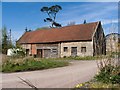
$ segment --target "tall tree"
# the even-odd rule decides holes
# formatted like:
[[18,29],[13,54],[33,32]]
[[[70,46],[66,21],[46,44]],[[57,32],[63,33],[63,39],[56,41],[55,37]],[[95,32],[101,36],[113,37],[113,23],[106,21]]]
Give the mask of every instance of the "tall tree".
[[2,44],[2,28],[0,28],[0,44]]
[[2,52],[3,54],[7,54],[7,51],[8,49],[13,47],[13,45],[11,41],[11,38],[7,31],[7,28],[4,26],[2,29]]
[[49,18],[45,18],[44,21],[45,22],[50,22],[51,24],[51,26],[49,26],[53,28],[54,27],[61,27],[61,24],[57,23],[56,20],[56,16],[59,11],[62,10],[62,7],[58,5],[54,5],[50,7],[43,7],[42,6],[41,11],[47,13],[48,17]]
[[3,54],[7,54],[7,43],[8,45],[7,38],[8,38],[7,35],[7,29],[8,28],[4,27],[2,29],[2,52]]

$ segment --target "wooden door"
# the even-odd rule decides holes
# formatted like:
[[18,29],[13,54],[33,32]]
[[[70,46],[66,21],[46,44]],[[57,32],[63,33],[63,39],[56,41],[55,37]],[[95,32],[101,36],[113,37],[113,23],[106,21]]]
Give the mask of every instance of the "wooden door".
[[26,56],[30,55],[29,54],[29,49],[26,49]]
[[50,58],[51,54],[51,50],[49,49],[44,49],[44,58]]
[[43,56],[43,54],[42,49],[37,49],[37,57],[38,57],[42,58]]
[[71,47],[71,56],[77,56],[77,47]]

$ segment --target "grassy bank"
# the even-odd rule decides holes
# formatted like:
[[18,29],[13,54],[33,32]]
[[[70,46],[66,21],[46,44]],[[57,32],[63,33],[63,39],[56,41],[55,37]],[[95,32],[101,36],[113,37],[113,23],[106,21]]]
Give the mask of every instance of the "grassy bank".
[[19,60],[21,59],[13,60],[8,60],[2,64],[2,72],[18,72],[27,71],[40,70],[44,69],[53,68],[67,66],[69,63],[67,61],[61,60],[63,61],[57,60],[41,60],[37,59],[37,60],[33,58],[29,59],[31,58],[27,59],[25,59],[21,60],[23,59]]

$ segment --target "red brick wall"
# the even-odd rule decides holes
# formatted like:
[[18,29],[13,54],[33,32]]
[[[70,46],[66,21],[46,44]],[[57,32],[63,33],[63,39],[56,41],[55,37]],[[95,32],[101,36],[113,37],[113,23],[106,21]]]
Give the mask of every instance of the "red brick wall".
[[33,44],[32,43],[31,48],[32,55],[37,54],[36,45],[37,44]]

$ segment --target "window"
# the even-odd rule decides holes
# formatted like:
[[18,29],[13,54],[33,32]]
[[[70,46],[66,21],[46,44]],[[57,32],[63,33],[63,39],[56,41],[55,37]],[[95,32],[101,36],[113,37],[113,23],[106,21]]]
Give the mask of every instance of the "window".
[[84,53],[86,52],[86,47],[81,47],[81,52]]
[[68,47],[64,47],[64,52],[67,52],[68,51]]
[[57,49],[52,49],[52,52],[55,53],[57,52]]

